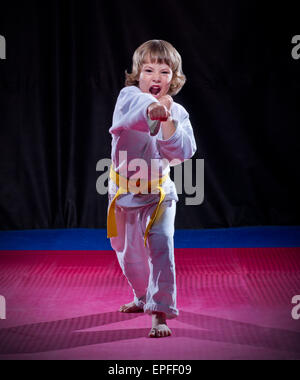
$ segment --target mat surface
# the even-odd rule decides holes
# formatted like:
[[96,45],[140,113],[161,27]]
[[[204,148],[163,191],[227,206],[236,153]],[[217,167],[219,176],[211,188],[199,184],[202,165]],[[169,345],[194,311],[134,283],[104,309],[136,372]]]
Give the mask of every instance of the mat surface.
[[132,294],[125,278],[122,274],[113,251],[103,250],[0,250],[0,294],[6,298],[6,320],[0,320],[0,359],[170,359],[174,360],[189,359],[300,359],[300,320],[292,319],[292,298],[300,293],[300,247],[250,247],[228,248],[175,248],[179,317],[168,322],[173,334],[169,338],[154,339],[146,338],[151,326],[151,317],[143,314],[123,314],[118,311],[120,305],[132,300]]

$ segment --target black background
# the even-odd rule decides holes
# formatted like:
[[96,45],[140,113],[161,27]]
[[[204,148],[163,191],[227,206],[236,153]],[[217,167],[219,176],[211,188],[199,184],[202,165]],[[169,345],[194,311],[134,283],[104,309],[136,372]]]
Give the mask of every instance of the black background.
[[206,0],[200,1],[150,1],[43,0],[39,1],[0,1],[0,35],[5,36],[7,47],[7,60],[0,60],[0,229],[69,228],[106,228],[107,196],[96,193],[96,181],[101,173],[95,171],[99,159],[110,158],[111,137],[107,131],[111,125],[113,109],[119,92],[124,85],[124,71],[130,71],[133,52],[142,43],[151,39],[163,39],[172,43],[181,54],[187,83],[175,99],[187,109],[194,129],[198,150],[193,159],[205,159],[205,201],[199,206],[185,206],[185,194],[181,195],[177,209],[176,228],[200,228],[257,225],[299,225],[299,121],[300,61],[292,58],[292,36],[300,34],[299,14],[294,2],[285,2],[275,6],[272,2]]

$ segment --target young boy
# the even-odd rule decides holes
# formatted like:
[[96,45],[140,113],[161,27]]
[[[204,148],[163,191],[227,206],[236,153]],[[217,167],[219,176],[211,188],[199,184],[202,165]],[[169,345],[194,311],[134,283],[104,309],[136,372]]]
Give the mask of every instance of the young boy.
[[173,240],[176,205],[178,198],[175,185],[169,177],[170,167],[189,159],[195,154],[196,146],[193,131],[187,111],[180,105],[174,102],[172,97],[180,91],[186,80],[182,70],[181,56],[170,43],[160,40],[151,40],[140,46],[134,53],[132,73],[126,73],[126,87],[121,90],[114,110],[112,126],[109,131],[112,136],[112,164],[109,183],[108,234],[123,272],[132,288],[134,296],[133,302],[120,306],[120,311],[126,313],[145,312],[152,315],[152,328],[148,337],[162,337],[172,335],[166,320],[177,317],[179,313],[176,304],[176,284]]

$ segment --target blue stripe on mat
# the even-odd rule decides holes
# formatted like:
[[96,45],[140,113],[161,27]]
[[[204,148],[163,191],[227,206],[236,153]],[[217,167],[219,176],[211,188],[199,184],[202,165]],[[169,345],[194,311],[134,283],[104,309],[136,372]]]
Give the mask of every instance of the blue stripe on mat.
[[[175,248],[215,248],[238,247],[300,247],[300,226],[264,226],[262,227],[240,227],[224,229],[176,230],[175,235]],[[42,230],[0,231],[0,250],[111,250],[110,242],[106,237],[106,229],[59,229],[57,230]]]

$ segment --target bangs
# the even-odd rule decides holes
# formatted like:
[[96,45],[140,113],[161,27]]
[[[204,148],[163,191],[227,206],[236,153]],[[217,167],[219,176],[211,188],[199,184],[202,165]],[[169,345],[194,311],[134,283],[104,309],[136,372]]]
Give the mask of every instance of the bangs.
[[152,44],[145,49],[142,53],[140,64],[144,64],[150,61],[150,63],[166,64],[174,71],[176,71],[178,66],[176,63],[176,58],[172,55],[170,51],[167,47],[162,44],[160,44],[153,42]]

